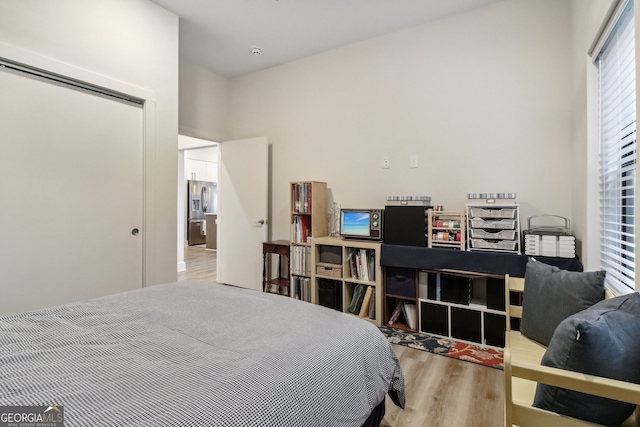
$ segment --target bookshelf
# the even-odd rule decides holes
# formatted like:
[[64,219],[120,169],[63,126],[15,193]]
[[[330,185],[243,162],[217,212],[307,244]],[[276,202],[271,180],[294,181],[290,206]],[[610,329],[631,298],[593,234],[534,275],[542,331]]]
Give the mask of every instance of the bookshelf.
[[314,267],[311,278],[312,286],[312,302],[323,305],[366,320],[381,327],[383,318],[382,270],[380,264],[380,242],[356,240],[350,240],[333,237],[312,238],[312,263]]
[[[411,332],[420,332],[495,347],[504,347],[505,311],[504,276],[452,270],[427,270],[399,267],[384,267],[385,279],[384,283],[385,325]],[[394,316],[397,309],[403,305],[411,307],[409,311],[403,310]]]
[[419,330],[422,332],[498,348],[504,347],[504,334],[506,326],[505,303],[505,277],[501,275],[495,275],[458,271],[450,271],[424,270],[419,272]]
[[291,182],[289,190],[291,214],[290,218],[291,232],[290,264],[291,272],[290,276],[292,296],[306,301],[313,302],[312,283],[311,279],[312,271],[312,254],[311,245],[314,238],[326,236],[328,228],[327,215],[327,186],[326,182],[310,181]]
[[[415,332],[419,331],[440,336],[499,348],[504,346],[506,323],[506,306],[515,297],[505,293],[505,280],[524,277],[528,258],[524,255],[484,251],[463,251],[447,249],[383,244],[381,248],[381,262],[385,277],[383,283],[385,310],[384,324],[387,325],[391,315],[400,302],[417,303],[417,326],[411,329],[401,318],[391,326]],[[541,257],[540,261],[571,271],[583,271],[583,265],[575,259]]]
[[[418,332],[418,317],[416,313],[417,309],[418,293],[417,270],[412,268],[396,267],[384,267],[384,324],[394,328],[412,332]],[[406,306],[413,307],[412,312],[406,312]],[[401,310],[404,306],[405,311]]]

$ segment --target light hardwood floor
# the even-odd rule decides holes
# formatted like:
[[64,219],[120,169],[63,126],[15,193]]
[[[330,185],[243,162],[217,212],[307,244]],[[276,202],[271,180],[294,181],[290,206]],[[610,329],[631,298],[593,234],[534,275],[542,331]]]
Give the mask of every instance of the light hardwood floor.
[[195,281],[207,283],[216,283],[217,261],[217,252],[214,250],[206,249],[204,245],[196,245],[194,246],[185,246],[184,254],[186,266],[186,271],[178,272],[178,281]]
[[[498,427],[503,425],[503,371],[402,346],[393,345],[404,372],[406,387],[406,406],[404,410],[399,409],[388,398],[386,405],[387,412],[380,427]],[[203,246],[185,247],[185,260],[188,270],[178,273],[178,281],[190,280],[211,283],[215,283],[216,273],[216,252],[208,249]]]

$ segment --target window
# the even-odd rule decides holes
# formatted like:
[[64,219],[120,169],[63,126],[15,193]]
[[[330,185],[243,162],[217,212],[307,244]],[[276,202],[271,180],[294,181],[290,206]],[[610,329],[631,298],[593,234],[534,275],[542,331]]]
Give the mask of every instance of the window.
[[633,12],[633,3],[631,0],[624,8],[595,61],[599,69],[600,85],[600,226],[601,241],[600,248],[601,267],[607,271],[607,282],[619,291],[635,290],[635,225],[636,159],[636,99],[635,76],[635,38]]

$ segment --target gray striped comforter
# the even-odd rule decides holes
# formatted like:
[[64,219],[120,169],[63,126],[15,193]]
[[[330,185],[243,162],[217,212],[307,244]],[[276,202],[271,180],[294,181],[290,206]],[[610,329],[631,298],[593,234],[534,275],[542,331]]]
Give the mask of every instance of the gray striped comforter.
[[404,402],[404,378],[396,356],[379,329],[365,321],[322,307],[279,296],[225,286],[182,282],[163,285],[42,310],[0,317],[0,405],[64,405],[66,426],[247,426],[360,427],[374,407],[389,393],[400,407]]

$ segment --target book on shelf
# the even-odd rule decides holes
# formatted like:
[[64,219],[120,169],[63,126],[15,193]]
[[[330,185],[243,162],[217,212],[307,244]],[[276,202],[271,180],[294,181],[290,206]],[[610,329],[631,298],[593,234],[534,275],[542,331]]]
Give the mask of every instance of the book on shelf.
[[311,217],[303,215],[294,215],[293,220],[291,232],[292,238],[293,243],[308,243],[311,236]]
[[349,267],[349,276],[353,279],[365,281],[375,281],[375,251],[372,249],[358,249],[350,248],[348,254],[348,260],[347,264]]
[[356,279],[357,278],[356,265],[355,254],[354,252],[351,248],[348,252],[348,258],[347,263],[349,270],[349,275],[352,279]]
[[312,183],[295,183],[293,186],[293,190],[294,212],[307,213],[312,212]]
[[368,275],[368,268],[367,255],[366,249],[360,249],[359,252],[359,259],[360,271],[359,280],[367,281],[369,280]]
[[368,258],[368,265],[369,279],[370,281],[374,281],[376,280],[375,275],[375,250],[373,249],[369,249],[367,250]]
[[402,314],[402,307],[403,303],[401,301],[396,307],[392,313],[388,322],[388,325],[392,325],[397,322]]
[[400,302],[396,307],[393,312],[387,324],[391,326],[396,323],[404,323],[411,329],[416,329],[416,308],[415,304],[406,302]]
[[363,299],[359,313],[360,318],[361,317],[368,317],[369,310],[370,306],[371,296],[372,298],[373,287],[371,286],[366,286],[366,290]]
[[402,304],[403,313],[408,326],[412,329],[416,329],[416,308],[415,304],[405,302],[405,303]]
[[362,262],[359,251],[355,253],[356,267],[356,273],[355,278],[359,280],[361,279],[363,273],[362,272]]
[[310,278],[306,277],[293,277],[292,279],[293,297],[300,300],[308,302],[312,301],[311,300],[311,282]]
[[375,319],[375,314],[376,316],[375,309],[375,305],[376,291],[374,287],[371,287],[372,291],[369,305],[368,316],[369,319]]
[[290,254],[291,258],[290,262],[291,266],[291,273],[295,275],[311,276],[311,248],[307,246],[292,246],[290,249]]
[[353,297],[350,304],[348,308],[348,312],[355,314],[359,314],[362,304],[366,290],[366,285],[359,284],[354,287]]

